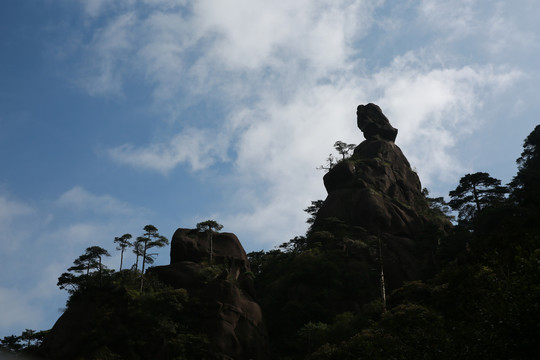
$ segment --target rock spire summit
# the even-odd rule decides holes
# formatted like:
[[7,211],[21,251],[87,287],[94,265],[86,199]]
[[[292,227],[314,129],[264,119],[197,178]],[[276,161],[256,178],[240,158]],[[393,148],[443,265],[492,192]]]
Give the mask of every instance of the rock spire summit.
[[383,113],[381,109],[378,105],[371,103],[364,105],[359,105],[357,108],[357,123],[358,127],[364,134],[365,140],[374,140],[376,139],[394,142],[396,138],[398,131],[396,128],[392,127],[389,121]]

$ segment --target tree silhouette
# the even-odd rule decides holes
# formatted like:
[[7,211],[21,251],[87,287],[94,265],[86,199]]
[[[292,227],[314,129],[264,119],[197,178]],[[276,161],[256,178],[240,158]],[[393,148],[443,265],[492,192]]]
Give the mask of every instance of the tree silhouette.
[[58,279],[57,285],[60,289],[64,290],[64,289],[70,294],[72,294],[79,288],[80,284],[80,278],[71,273],[67,272],[63,272]]
[[102,257],[105,256],[110,256],[109,252],[103,248],[102,248],[98,246],[92,246],[86,249],[86,255],[90,258],[93,263],[96,263],[96,259],[97,261],[97,268],[99,272],[100,277],[101,277],[103,268],[104,266],[102,263]]
[[102,262],[102,256],[110,256],[107,250],[98,246],[91,246],[86,249],[85,253],[79,256],[74,262],[74,266],[68,268],[68,271],[73,271],[77,273],[82,273],[86,270],[86,275],[89,275],[91,270],[94,269],[101,271],[103,267]]
[[326,170],[327,172],[333,168],[337,163],[337,161],[335,157],[331,154],[329,154],[326,160],[327,164],[326,165],[322,165],[316,168],[318,170]]
[[0,341],[0,349],[9,352],[15,353],[19,351],[20,351],[23,346],[20,343],[20,339],[19,337],[14,335],[9,335],[11,336],[6,336],[2,339]]
[[501,181],[491,177],[488,173],[482,172],[478,172],[473,174],[467,174],[460,179],[460,183],[455,190],[448,192],[452,200],[448,203],[453,210],[458,211],[458,217],[461,222],[467,222],[471,220],[486,206],[495,204],[496,202],[503,201],[507,188],[501,185]]
[[128,234],[125,234],[120,237],[115,237],[114,242],[118,244],[118,245],[116,249],[117,250],[121,251],[121,259],[119,271],[123,270],[122,269],[123,261],[123,255],[126,248],[134,245],[128,240],[132,238],[132,234],[126,233]]
[[356,146],[355,144],[348,144],[341,141],[337,141],[334,143],[334,147],[339,154],[342,155],[342,160],[343,160],[348,157],[349,157],[349,152],[354,151],[354,150]]
[[311,216],[305,221],[309,224],[312,225],[315,221],[318,212],[322,206],[324,202],[324,200],[317,200],[315,201],[311,201],[311,205],[307,207],[307,208],[303,210],[306,212]]
[[513,192],[512,197],[516,200],[524,205],[531,206],[538,211],[540,210],[540,124],[528,135],[524,142],[523,151],[517,160],[518,168],[518,172],[510,184],[513,188]]
[[[342,156],[342,160],[346,159],[346,158],[350,157],[349,153],[355,149],[356,145],[354,144],[348,144],[339,140],[334,143],[334,147],[338,153]],[[331,154],[330,153],[326,160],[327,164],[317,167],[318,170],[324,170],[329,171],[340,161]]]
[[208,221],[201,222],[196,225],[198,231],[201,232],[206,232],[208,237],[209,237],[210,249],[210,265],[214,264],[213,263],[213,246],[212,233],[217,230],[218,231],[222,229],[223,225],[220,224],[213,220],[206,220]]
[[37,332],[34,330],[29,329],[25,329],[22,333],[20,338],[22,341],[26,341],[26,347],[30,347],[33,340],[34,341],[35,341]]
[[141,237],[139,237],[134,241],[133,246],[133,248],[132,252],[136,255],[136,261],[134,265],[134,269],[136,273],[138,270],[138,265],[139,259],[143,254],[143,249],[144,245],[143,244],[140,240]]
[[147,225],[142,229],[146,232],[142,236],[137,238],[136,242],[142,246],[142,254],[140,255],[142,259],[141,274],[141,280],[140,291],[142,294],[143,287],[145,264],[150,262],[149,260],[150,258],[152,263],[154,254],[148,254],[148,249],[155,247],[163,247],[169,244],[168,239],[158,233],[158,229],[152,225]]
[[445,217],[449,220],[454,220],[454,216],[451,213],[452,210],[448,203],[444,199],[444,197],[429,197],[429,190],[426,188],[422,189],[422,193],[427,201],[430,208],[432,210],[439,215]]
[[[72,294],[89,278],[91,270],[96,269],[99,273],[99,278],[101,282],[102,271],[105,267],[102,263],[102,256],[110,256],[107,250],[98,246],[91,246],[86,249],[84,254],[80,255],[73,263],[75,264],[68,269],[69,272],[62,273],[58,279],[57,285],[61,289],[65,289]],[[83,275],[77,276],[70,272],[72,272],[80,274],[87,273]]]

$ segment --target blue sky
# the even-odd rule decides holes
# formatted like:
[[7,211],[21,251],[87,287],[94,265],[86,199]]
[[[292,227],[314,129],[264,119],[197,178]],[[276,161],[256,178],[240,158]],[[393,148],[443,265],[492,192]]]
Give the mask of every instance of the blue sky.
[[[268,249],[306,231],[306,214],[301,210],[326,195],[319,170],[336,140],[357,144],[364,139],[356,126],[355,112],[357,104],[378,103],[399,133],[396,141],[433,195],[446,195],[466,172],[485,171],[507,183],[514,176],[523,141],[539,122],[540,65],[540,3],[534,0],[507,1],[477,0],[373,1],[151,0],[10,0],[0,2],[0,165],[0,337],[31,329],[50,329],[64,305],[67,295],[56,287],[57,278],[87,246],[100,245],[114,254],[106,263],[116,269],[120,259],[112,239],[127,232],[139,237],[145,224],[153,224],[169,239],[177,227],[194,227],[197,222],[213,218],[238,235],[247,251]],[[168,248],[161,251],[156,264],[168,264]],[[129,254],[126,263],[135,261]]]

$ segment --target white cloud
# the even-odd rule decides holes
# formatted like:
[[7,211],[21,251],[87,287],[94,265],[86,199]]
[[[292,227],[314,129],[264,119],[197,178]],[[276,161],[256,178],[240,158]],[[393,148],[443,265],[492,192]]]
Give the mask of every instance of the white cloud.
[[34,212],[33,208],[26,204],[21,202],[10,200],[3,196],[0,196],[0,223],[2,227],[13,220],[14,218],[30,214]]
[[[327,76],[328,70],[341,71],[348,66],[346,62],[353,52],[350,46],[357,38],[364,36],[373,21],[372,13],[381,1],[312,1],[290,2],[244,1],[240,4],[236,1],[207,0],[194,3],[189,13],[175,2],[157,1],[147,1],[148,8],[141,10],[127,4],[121,7],[114,7],[106,26],[94,30],[94,35],[87,51],[86,74],[80,83],[91,94],[121,93],[123,79],[128,73],[128,68],[155,86],[155,97],[160,100],[170,100],[180,89],[192,92],[198,87],[220,84],[220,80],[230,72],[248,73],[266,68],[286,70],[290,66],[309,66],[311,71]],[[104,5],[100,2],[86,8],[90,14],[97,14]]]
[[83,71],[83,75],[78,81],[81,87],[85,89],[90,95],[121,94],[126,67],[131,66],[129,60],[124,57],[130,53],[134,35],[133,28],[135,24],[135,15],[132,13],[125,13],[115,18],[102,28],[96,29],[91,42],[88,46],[84,62],[86,67]]
[[219,61],[230,70],[248,71],[266,66],[272,67],[286,65],[286,62],[304,59],[311,66],[336,69],[343,66],[346,58],[346,42],[358,35],[357,30],[366,25],[361,22],[370,18],[371,2],[319,1],[272,2],[262,1],[233,1],[200,1],[195,7],[196,23],[203,34],[215,34],[215,40],[210,47],[208,54]]
[[[522,75],[511,66],[483,61],[474,62],[464,54],[455,52],[457,46],[471,40],[485,39],[484,33],[497,33],[502,25],[514,21],[507,18],[491,25],[488,20],[503,16],[502,12],[485,11],[483,3],[467,0],[447,3],[435,0],[395,5],[377,1],[310,1],[288,2],[204,0],[194,3],[188,12],[178,6],[165,9],[166,1],[148,3],[144,13],[128,7],[100,33],[109,34],[107,29],[120,28],[110,43],[120,43],[118,47],[101,44],[101,34],[94,36],[98,63],[106,64],[92,69],[98,77],[102,73],[113,84],[121,84],[123,71],[108,76],[104,69],[119,67],[123,63],[116,57],[130,58],[130,69],[152,85],[155,99],[167,109],[178,108],[178,103],[198,102],[202,97],[227,105],[215,132],[208,131],[212,118],[203,124],[184,124],[185,131],[142,148],[127,144],[110,149],[109,155],[118,162],[165,173],[182,164],[188,164],[194,170],[201,170],[221,161],[229,161],[228,153],[234,154],[230,160],[234,167],[231,176],[238,188],[228,197],[235,210],[228,209],[223,216],[265,242],[272,241],[258,225],[272,223],[274,228],[300,230],[306,215],[300,210],[325,192],[315,167],[323,163],[336,139],[358,144],[363,139],[355,124],[355,107],[360,103],[377,102],[400,132],[397,141],[427,184],[437,181],[447,181],[463,172],[466,165],[455,157],[460,140],[474,133],[487,120],[481,116],[483,107],[512,86]],[[393,51],[405,48],[384,37],[406,31],[419,38],[412,49]],[[381,9],[391,14],[416,14],[414,18],[393,20],[378,13]],[[375,29],[379,32],[382,43],[364,41]],[[374,53],[382,54],[391,61],[370,58]],[[467,46],[483,49],[486,45],[479,43]]]
[[[86,15],[93,19],[98,17],[108,12],[112,12],[125,9],[130,7],[136,4],[137,0],[79,0],[83,8],[85,15]],[[168,0],[154,0],[153,3],[166,2],[173,2]],[[144,0],[144,2],[152,2],[152,0]]]
[[39,328],[35,325],[39,324],[43,317],[38,308],[36,308],[25,292],[22,292],[15,289],[0,287],[0,319],[3,319],[0,323],[0,331],[4,333],[14,327]]
[[83,188],[79,186],[76,186],[62,194],[56,202],[57,205],[77,211],[88,211],[104,215],[115,215],[117,216],[132,215],[141,209],[136,209],[128,203],[122,202],[108,195],[94,195]]
[[[271,90],[265,91],[262,100],[249,107],[239,109],[229,117],[231,127],[241,130],[234,145],[237,156],[235,161],[238,190],[227,203],[235,203],[238,198],[238,208],[247,208],[235,214],[229,211],[224,214],[228,223],[235,224],[246,232],[246,237],[267,245],[280,239],[284,240],[303,233],[306,216],[301,210],[309,205],[309,201],[326,197],[321,179],[323,174],[315,172],[315,167],[322,164],[336,139],[356,144],[364,140],[361,132],[356,128],[355,113],[357,103],[372,101],[380,104],[394,126],[400,130],[397,141],[411,161],[419,170],[426,185],[436,180],[447,181],[461,173],[465,169],[455,156],[455,147],[460,139],[473,133],[486,120],[476,115],[491,94],[502,92],[522,76],[519,72],[491,66],[465,66],[458,68],[442,68],[436,64],[436,53],[429,57],[422,52],[418,54],[410,53],[396,59],[393,63],[370,76],[363,78],[352,76],[327,85],[317,85],[306,73],[305,84],[299,88],[286,104]],[[271,233],[259,229],[273,228]]]
[[36,210],[32,207],[20,201],[12,200],[0,195],[0,227],[2,231],[0,235],[0,244],[2,253],[10,254],[20,248],[25,239],[29,237],[28,226],[22,225],[28,220],[28,216],[34,214]]
[[130,144],[126,144],[109,150],[110,156],[116,161],[138,167],[155,170],[166,173],[181,163],[189,163],[193,170],[200,170],[207,167],[219,160],[224,161],[227,159],[227,153],[228,139],[216,129],[216,131],[205,130],[190,128],[176,135],[167,143],[159,143],[153,144],[146,148],[136,148]]
[[474,32],[481,23],[477,18],[476,9],[477,1],[473,0],[458,0],[454,1],[432,0],[423,0],[419,7],[419,13],[430,26],[432,31],[437,30],[444,34],[443,36],[447,38],[454,39],[463,37],[469,35]]
[[470,67],[452,68],[423,67],[426,62],[425,57],[409,53],[407,55],[396,59],[389,68],[383,70],[374,76],[375,85],[384,94],[378,101],[394,126],[400,130],[397,141],[406,150],[406,154],[414,165],[420,169],[424,181],[428,184],[435,180],[443,181],[455,177],[465,170],[452,154],[452,149],[460,139],[478,130],[487,120],[477,114],[484,105],[484,101],[490,99],[493,93],[503,92],[523,76],[519,71],[502,68],[496,68],[490,65]]

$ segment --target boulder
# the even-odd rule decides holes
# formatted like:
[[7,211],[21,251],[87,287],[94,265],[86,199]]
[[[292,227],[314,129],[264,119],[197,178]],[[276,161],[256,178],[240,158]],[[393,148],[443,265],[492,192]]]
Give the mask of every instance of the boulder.
[[212,240],[213,264],[228,264],[230,271],[234,272],[236,280],[243,273],[249,270],[249,263],[245,251],[236,235],[232,233],[212,233],[210,238],[210,234],[205,232],[200,232],[195,229],[178,228],[175,232],[171,241],[171,252],[170,250],[171,265],[183,261],[193,261],[198,263],[209,262],[210,254],[210,239]]
[[254,288],[247,256],[238,238],[233,233],[212,233],[213,264],[209,265],[210,251],[210,234],[191,229],[180,228],[175,233],[171,242],[171,265],[152,268],[148,270],[157,275],[160,280],[175,288],[183,288],[187,290],[191,298],[198,298],[198,305],[193,309],[200,318],[200,330],[206,333],[210,341],[216,359],[266,359],[268,352],[268,337],[260,306],[254,300]]
[[375,139],[379,139],[394,142],[396,138],[398,130],[392,127],[380,108],[380,107],[372,103],[365,105],[359,105],[357,108],[357,124],[360,130],[364,133],[364,137],[368,140]]

